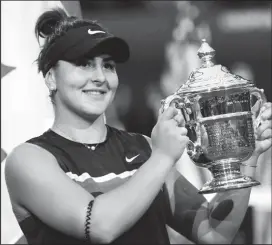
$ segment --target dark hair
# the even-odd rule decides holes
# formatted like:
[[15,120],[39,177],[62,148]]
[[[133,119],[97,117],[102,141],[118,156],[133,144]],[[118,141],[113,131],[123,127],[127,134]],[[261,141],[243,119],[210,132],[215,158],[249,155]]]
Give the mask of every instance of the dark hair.
[[76,28],[90,25],[94,24],[98,24],[97,21],[87,20],[80,19],[74,16],[68,16],[64,10],[60,8],[54,8],[54,9],[44,12],[38,19],[35,26],[35,34],[37,39],[40,45],[39,38],[45,38],[44,44],[41,48],[41,50],[37,59],[38,68],[38,72],[43,71],[44,73],[44,69],[42,61],[49,48],[54,44],[56,40],[65,34],[68,30]]
[[[70,29],[86,26],[93,24],[98,24],[97,21],[87,20],[83,20],[78,18],[74,16],[68,16],[65,11],[61,8],[54,8],[51,10],[49,10],[43,13],[38,19],[35,26],[35,35],[37,39],[40,46],[41,50],[36,61],[38,66],[38,72],[42,72],[45,76],[45,66],[43,61],[48,50],[51,46],[53,44]],[[54,105],[54,96],[57,91],[50,91],[49,97]],[[40,38],[45,38],[44,43],[41,47],[40,42]]]

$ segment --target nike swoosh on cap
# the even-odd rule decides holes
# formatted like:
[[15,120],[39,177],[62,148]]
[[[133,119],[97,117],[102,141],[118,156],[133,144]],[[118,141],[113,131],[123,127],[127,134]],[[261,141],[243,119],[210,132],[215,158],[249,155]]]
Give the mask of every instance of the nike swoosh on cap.
[[88,34],[93,35],[93,34],[102,33],[106,33],[103,31],[98,31],[100,30],[96,31],[92,31],[91,29],[88,29]]
[[137,155],[131,158],[125,157],[127,158],[125,158],[128,163],[131,162],[139,156],[140,154]]

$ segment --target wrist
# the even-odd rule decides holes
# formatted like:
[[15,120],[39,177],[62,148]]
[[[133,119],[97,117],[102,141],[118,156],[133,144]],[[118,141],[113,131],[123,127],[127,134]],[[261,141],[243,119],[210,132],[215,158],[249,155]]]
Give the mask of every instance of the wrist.
[[162,162],[166,165],[168,164],[170,165],[174,165],[176,161],[175,160],[175,159],[168,154],[164,152],[159,149],[153,149],[151,156],[152,159],[156,160],[157,163]]

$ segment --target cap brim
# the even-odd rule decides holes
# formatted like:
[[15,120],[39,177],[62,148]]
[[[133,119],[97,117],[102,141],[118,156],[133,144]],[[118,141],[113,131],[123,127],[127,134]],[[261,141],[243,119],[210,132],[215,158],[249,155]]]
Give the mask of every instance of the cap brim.
[[98,38],[90,40],[87,38],[80,44],[70,48],[70,49],[66,51],[65,55],[65,59],[72,61],[78,59],[82,57],[94,57],[98,55],[105,54],[107,54],[112,57],[113,60],[118,63],[122,63],[126,62],[129,58],[130,55],[129,48],[128,44],[122,39],[117,37],[111,36],[110,36],[102,38]]

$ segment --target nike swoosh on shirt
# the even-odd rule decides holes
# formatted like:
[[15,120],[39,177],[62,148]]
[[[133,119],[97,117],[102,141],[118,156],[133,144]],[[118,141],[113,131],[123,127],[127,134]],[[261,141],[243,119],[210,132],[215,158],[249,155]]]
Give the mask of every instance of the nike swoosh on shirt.
[[125,157],[127,158],[125,158],[127,162],[131,162],[141,154],[139,154],[131,158]]
[[90,29],[88,29],[88,34],[93,35],[93,34],[102,33],[106,33],[103,31],[93,31]]

